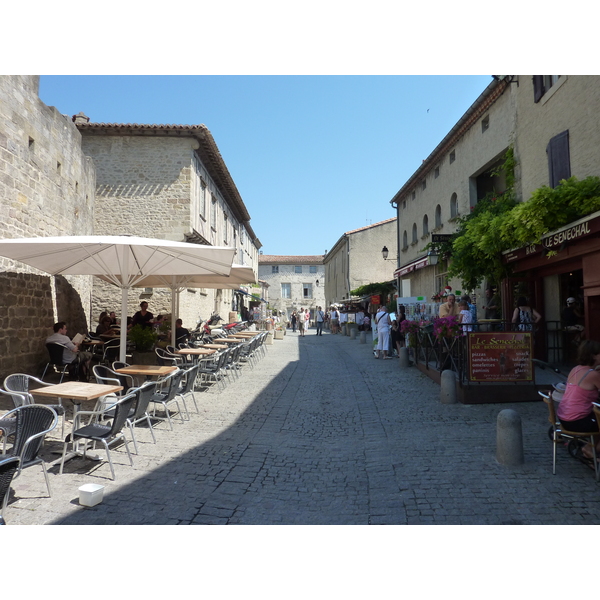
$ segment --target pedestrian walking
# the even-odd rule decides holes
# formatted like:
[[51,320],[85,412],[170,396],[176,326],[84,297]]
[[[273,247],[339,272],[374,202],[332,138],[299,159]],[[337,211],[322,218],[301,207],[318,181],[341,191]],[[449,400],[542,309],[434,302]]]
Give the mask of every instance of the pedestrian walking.
[[377,327],[378,344],[377,345],[377,354],[376,358],[391,359],[388,355],[388,349],[390,341],[390,337],[391,321],[385,305],[381,305],[379,310],[376,315],[375,320]]
[[294,333],[296,331],[297,319],[296,311],[293,311],[291,315],[291,319],[292,329]]
[[298,314],[297,319],[298,329],[300,336],[300,337],[304,337],[305,331],[305,321],[304,308],[301,308]]
[[316,335],[320,335],[322,336],[323,327],[325,318],[325,314],[322,310],[321,306],[317,306],[316,319],[316,323],[317,331]]
[[337,334],[339,330],[339,320],[340,316],[339,313],[336,308],[332,306],[331,309],[331,333],[333,334]]

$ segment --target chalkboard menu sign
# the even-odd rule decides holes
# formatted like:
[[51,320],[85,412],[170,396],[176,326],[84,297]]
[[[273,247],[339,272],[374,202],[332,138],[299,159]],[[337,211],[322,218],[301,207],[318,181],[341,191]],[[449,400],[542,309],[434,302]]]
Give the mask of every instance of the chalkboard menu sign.
[[533,382],[532,345],[532,332],[488,332],[482,333],[476,332],[468,335],[469,380],[476,382]]

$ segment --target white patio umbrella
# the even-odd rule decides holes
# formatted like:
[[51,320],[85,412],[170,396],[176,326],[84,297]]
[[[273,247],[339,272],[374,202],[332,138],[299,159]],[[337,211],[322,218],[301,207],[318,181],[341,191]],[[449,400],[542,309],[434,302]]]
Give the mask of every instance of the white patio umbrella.
[[140,279],[133,287],[169,288],[171,292],[171,321],[172,344],[174,347],[176,341],[174,324],[179,311],[178,301],[180,292],[188,288],[227,289],[237,289],[240,285],[256,283],[256,276],[252,268],[248,266],[233,264],[228,275],[212,274],[196,274],[168,275],[152,274]]
[[[200,245],[174,241],[126,236],[63,236],[0,240],[0,256],[12,259],[53,275],[92,275],[100,277],[122,289],[122,304],[121,309],[122,325],[126,323],[128,290],[148,276],[182,276],[199,275],[224,276],[229,274],[235,253],[235,248]],[[121,326],[120,360],[125,361],[127,328]]]

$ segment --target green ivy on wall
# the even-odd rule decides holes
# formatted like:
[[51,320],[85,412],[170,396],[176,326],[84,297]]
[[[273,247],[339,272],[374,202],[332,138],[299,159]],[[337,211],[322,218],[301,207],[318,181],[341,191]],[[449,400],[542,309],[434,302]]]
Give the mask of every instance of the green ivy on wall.
[[464,288],[470,290],[477,288],[485,279],[497,282],[511,274],[510,266],[502,262],[502,252],[541,242],[541,238],[549,232],[600,209],[600,178],[593,176],[580,180],[574,177],[561,181],[555,189],[545,186],[538,188],[527,202],[517,202],[514,195],[514,173],[515,161],[512,148],[505,155],[503,164],[498,171],[503,170],[506,178],[507,190],[502,194],[490,193],[477,203],[470,214],[459,219],[459,227],[448,242],[434,245],[429,243],[424,250],[435,250],[439,255],[451,257],[448,276],[459,278]]

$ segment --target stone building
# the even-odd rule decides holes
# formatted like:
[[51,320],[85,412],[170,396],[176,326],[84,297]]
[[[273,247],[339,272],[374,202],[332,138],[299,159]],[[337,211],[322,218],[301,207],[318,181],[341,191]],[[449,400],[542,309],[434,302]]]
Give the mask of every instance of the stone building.
[[265,255],[260,254],[259,259],[259,279],[267,283],[269,291],[268,300],[271,307],[281,312],[289,318],[293,311],[299,311],[301,307],[310,311],[312,322],[317,305],[325,308],[325,271],[322,255],[295,256]]
[[[515,194],[518,201],[527,202],[534,191],[543,186],[556,187],[561,180],[574,176],[581,180],[589,176],[600,176],[600,124],[595,116],[600,109],[600,77],[561,75],[496,76],[446,136],[391,200],[398,212],[398,238],[400,242],[400,264],[395,274],[399,281],[403,296],[429,296],[442,290],[447,281],[446,274],[448,264],[441,260],[434,267],[423,249],[433,236],[451,234],[457,230],[456,217],[467,214],[488,191],[503,192],[506,188],[502,173],[495,177],[492,171],[502,164],[502,158],[508,148],[513,147],[515,163]],[[600,213],[592,213],[542,237],[542,243],[505,252],[504,261],[511,264],[514,276],[497,283],[502,301],[503,317],[510,320],[517,296],[526,296],[531,304],[543,315],[542,325],[536,329],[535,352],[538,357],[557,362],[569,359],[569,348],[575,347],[563,329],[561,313],[569,297],[575,297],[584,316],[582,321],[587,339],[600,339]],[[461,287],[458,281],[449,281],[454,290]]]
[[[81,149],[81,137],[71,119],[39,100],[39,76],[0,76],[0,204],[2,211],[0,222],[0,237],[5,238],[91,234],[94,230],[95,170],[93,163]],[[22,371],[37,373],[48,357],[43,341],[52,331],[53,322],[67,320],[72,333],[86,330],[90,309],[90,277],[52,277],[18,263],[0,258],[0,379],[11,373]]]
[[[435,235],[449,235],[456,231],[458,218],[469,213],[472,207],[489,191],[504,192],[505,184],[502,177],[495,177],[491,172],[502,164],[503,157],[514,139],[515,119],[515,105],[514,88],[506,81],[494,80],[483,92],[390,201],[397,211],[397,234],[400,251],[398,267],[393,275],[398,281],[400,297],[423,296],[429,298],[448,284],[455,290],[460,289],[460,281],[447,279],[448,262],[442,258],[433,266],[424,249]],[[461,290],[469,293],[477,300],[482,290]]]
[[[387,282],[393,279],[393,272],[396,265],[397,245],[396,217],[346,232],[338,239],[331,250],[327,252],[324,258],[325,270],[325,294],[327,306],[349,300],[351,291],[361,286],[371,283]],[[385,246],[389,252],[388,260],[384,260],[382,256],[382,250]]]
[[[235,263],[252,266],[257,273],[260,243],[249,223],[250,217],[212,136],[206,126],[93,124],[81,113],[75,117],[64,115],[39,100],[39,76],[0,76],[0,202],[3,218],[0,222],[0,236],[4,238],[102,234],[147,236],[203,244],[233,246],[237,249]],[[120,295],[116,288],[101,284],[89,277],[52,277],[16,263],[0,258],[0,295],[2,327],[0,333],[0,378],[17,371],[40,373],[48,357],[44,342],[56,321],[67,320],[70,335],[95,329],[99,313],[105,309],[119,311]],[[180,310],[186,326],[193,327],[199,318],[218,312],[227,320],[230,310],[240,311],[248,297],[236,290],[192,289],[181,293]],[[129,311],[132,315],[141,299],[146,299],[155,313],[170,312],[170,291],[139,289],[130,293]]]
[[[544,185],[555,188],[560,180],[574,176],[581,180],[589,176],[600,176],[600,125],[597,116],[600,111],[600,76],[547,75],[543,76],[518,76],[518,86],[510,85],[516,97],[516,118],[515,157],[517,161],[517,188],[520,200],[527,201],[535,190]],[[579,310],[584,317],[580,321],[587,339],[600,339],[600,213],[596,212],[549,233],[542,238],[542,243],[508,253],[505,258],[510,261],[515,276],[503,281],[502,292],[505,313],[512,310],[515,293],[527,295],[531,302],[544,317],[545,335],[536,340],[537,347],[546,348],[546,357],[554,363],[574,359],[573,335],[562,331],[561,314],[569,297],[577,298]]]
[[[258,251],[261,245],[250,224],[250,216],[209,130],[203,125],[148,125],[91,123],[83,114],[76,116],[76,124],[83,138],[83,151],[93,159],[97,174],[96,190],[97,206],[94,225],[97,234],[127,234],[220,246],[234,246],[237,250],[234,263],[258,269]],[[245,296],[233,290],[208,289],[187,289],[180,293],[179,313],[185,324],[193,327],[200,318],[206,318],[216,311],[227,321],[229,311],[241,311]],[[157,289],[132,290],[129,299],[129,313],[133,314],[142,298],[148,302],[153,314],[170,313],[170,291]],[[94,317],[104,310],[117,306],[118,296],[111,286],[95,281],[92,310]]]

